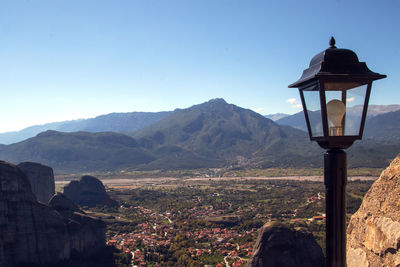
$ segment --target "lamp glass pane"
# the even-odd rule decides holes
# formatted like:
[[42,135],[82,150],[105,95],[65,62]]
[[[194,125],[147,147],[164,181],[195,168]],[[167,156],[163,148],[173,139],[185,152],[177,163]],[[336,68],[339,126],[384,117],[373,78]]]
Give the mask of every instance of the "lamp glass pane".
[[323,136],[323,130],[321,112],[319,89],[318,85],[314,85],[304,90],[303,91],[304,100],[306,105],[306,110],[309,120],[311,131],[310,135],[313,137],[319,137]]
[[329,133],[330,136],[358,136],[360,133],[360,129],[365,99],[367,91],[367,84],[362,85],[359,83],[325,83],[324,85],[326,90],[325,93],[327,110]]
[[360,135],[360,129],[362,117],[364,106],[365,99],[367,91],[367,85],[363,85],[347,90],[346,93],[346,101],[347,111],[345,117],[346,122],[345,135]]

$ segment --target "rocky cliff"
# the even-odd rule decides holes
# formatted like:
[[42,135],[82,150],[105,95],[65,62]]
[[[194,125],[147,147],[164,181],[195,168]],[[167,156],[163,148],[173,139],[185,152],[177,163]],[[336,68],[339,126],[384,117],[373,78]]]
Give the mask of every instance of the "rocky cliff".
[[365,196],[359,210],[352,216],[347,229],[347,261],[348,267],[361,267],[400,266],[400,154],[392,162],[388,168],[384,170],[378,180],[372,186]]
[[98,205],[117,206],[118,204],[117,202],[109,197],[106,191],[104,186],[100,180],[95,177],[91,176],[82,176],[79,181],[72,181],[64,187],[64,194],[70,199],[80,206],[84,206],[93,207]]
[[[30,184],[25,174],[17,166],[1,161],[0,162],[0,266],[12,267],[17,266],[25,266],[31,264],[35,264],[39,266],[48,266],[70,258],[73,253],[86,253],[89,248],[92,253],[98,248],[105,245],[105,226],[103,222],[89,217],[76,211],[72,212],[70,218],[64,214],[60,214],[57,210],[47,205],[42,204],[37,201]],[[94,245],[93,249],[90,247]]]
[[311,233],[307,232],[303,229],[296,229],[290,228],[281,224],[273,223],[267,223],[262,228],[255,244],[253,254],[247,266],[248,267],[313,267],[324,266],[324,256],[321,247],[316,242]]
[[53,169],[47,166],[38,163],[28,162],[24,162],[17,165],[26,175],[31,185],[32,190],[38,201],[42,203],[47,204],[50,199],[52,198],[55,193],[55,187]]
[[105,244],[105,239],[106,225],[102,220],[88,216],[81,210],[69,199],[63,193],[58,193],[50,200],[49,205],[62,215],[68,234],[68,243],[71,249],[78,252],[83,252],[86,254],[92,254],[104,248]]

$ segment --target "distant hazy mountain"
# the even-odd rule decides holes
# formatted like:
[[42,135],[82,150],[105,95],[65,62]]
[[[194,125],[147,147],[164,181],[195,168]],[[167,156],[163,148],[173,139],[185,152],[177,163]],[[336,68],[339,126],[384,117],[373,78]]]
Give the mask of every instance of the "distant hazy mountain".
[[373,139],[378,140],[384,140],[389,141],[400,140],[400,110],[396,111],[390,112],[378,115],[369,119],[366,124],[365,128],[364,137]]
[[263,116],[274,121],[276,121],[285,117],[289,116],[289,114],[281,113],[277,113],[275,114],[271,114]]
[[155,122],[167,116],[170,112],[132,112],[128,113],[113,113],[99,116],[94,118],[50,123],[42,125],[28,127],[20,131],[3,133],[0,133],[0,144],[10,144],[22,141],[35,136],[40,133],[49,130],[54,130],[64,132],[75,132],[79,131],[94,132],[100,132],[109,131],[123,133],[134,132]]
[[[304,115],[304,111],[302,111],[295,114],[287,116],[277,120],[276,123],[282,125],[286,125],[305,131],[307,131]],[[367,120],[376,116],[390,112],[396,111],[400,110],[400,105],[369,105],[368,107]],[[355,120],[359,119],[359,117],[362,111],[362,106],[358,105],[348,109],[347,112],[351,120]]]
[[[368,110],[367,117],[369,118],[382,114],[386,113],[400,110],[400,105],[392,104],[394,105],[370,105],[368,106]],[[360,114],[361,111],[363,106],[362,105],[358,105],[349,109],[348,113],[349,112],[352,114],[350,115]]]
[[67,122],[54,122],[56,123],[51,123],[40,125],[28,127],[23,129],[19,131],[8,132],[4,133],[0,133],[0,144],[10,144],[22,141],[34,136],[35,136],[40,133],[49,130],[54,130],[58,129],[59,126]]
[[287,116],[277,120],[276,123],[280,125],[285,125],[290,126],[303,131],[307,131],[307,128],[303,111]]

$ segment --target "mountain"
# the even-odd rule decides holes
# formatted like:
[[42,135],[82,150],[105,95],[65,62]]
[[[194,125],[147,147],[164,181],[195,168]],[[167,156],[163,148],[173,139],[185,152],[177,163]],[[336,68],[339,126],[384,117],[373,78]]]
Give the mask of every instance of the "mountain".
[[52,130],[64,132],[75,132],[79,131],[94,132],[107,132],[109,131],[123,133],[133,132],[145,127],[167,116],[171,112],[131,112],[129,113],[113,113],[99,116],[94,118],[50,123],[42,125],[28,127],[20,131],[0,133],[0,144],[10,144],[22,141],[35,136],[40,133],[48,130]]
[[[170,115],[172,112],[168,111],[166,112],[140,112],[118,113],[114,113],[103,115],[93,118],[59,122],[50,123],[28,127],[19,131],[12,132],[0,133],[0,144],[10,144],[19,142],[35,136],[40,133],[49,130],[64,132],[75,132],[79,131],[94,132],[107,132],[132,133],[148,126]],[[278,113],[264,116],[282,125],[287,125],[306,131],[303,112],[292,115]],[[400,105],[369,105],[368,117],[376,116],[388,112],[400,110]],[[349,114],[359,114],[359,110],[362,106],[355,106],[349,110]]]
[[382,168],[388,165],[393,158],[399,153],[400,149],[400,142],[393,140],[378,140],[365,138],[360,141],[356,141],[347,151],[347,156],[349,164],[349,167],[354,168],[364,167],[377,168]]
[[277,113],[273,114],[265,115],[263,116],[274,121],[276,121],[285,117],[290,116],[289,114],[281,113]]
[[[54,131],[47,131],[27,140],[9,145],[0,145],[0,159],[15,163],[26,161],[32,161],[51,166],[58,172],[76,173],[101,171],[136,170],[188,169],[205,168],[218,168],[222,167],[235,168],[254,167],[258,168],[279,167],[321,167],[323,163],[323,150],[314,142],[310,141],[307,133],[289,126],[283,126],[255,112],[227,103],[222,99],[214,99],[207,102],[184,109],[177,109],[158,121],[128,136],[120,133],[106,132],[97,133],[83,132],[66,133]],[[400,143],[389,139],[379,140],[367,138],[361,142],[356,142],[348,151],[349,167],[382,167],[400,151]]]
[[[368,118],[375,117],[375,116],[390,112],[392,112],[400,110],[400,105],[392,104],[394,105],[369,105],[368,107],[368,111],[367,116]],[[354,113],[360,114],[362,107],[362,105],[358,105],[349,109],[349,112],[353,112],[352,115],[354,115]]]
[[[227,103],[222,99],[214,99],[205,103],[193,106],[187,109],[177,110],[165,118],[135,133],[134,136],[138,142],[151,149],[158,149],[168,147],[177,147],[216,161],[227,161],[227,164],[239,164],[243,163],[263,166],[282,165],[292,165],[304,160],[299,154],[305,155],[309,152],[315,151],[315,147],[309,145],[307,133],[288,127],[281,126],[255,112]],[[306,159],[307,163],[313,162],[314,158]]]
[[[302,111],[295,114],[284,117],[280,119],[276,120],[276,123],[283,125],[287,125],[307,132],[307,127],[305,121],[304,112]],[[400,105],[369,105],[368,107],[367,120],[379,115],[400,110]],[[359,120],[362,109],[362,105],[358,105],[353,107],[348,108],[347,113],[350,120]]]
[[15,163],[23,161],[34,161],[51,166],[58,172],[76,172],[103,171],[125,169],[166,169],[203,168],[233,166],[293,166],[297,164],[311,166],[321,164],[315,153],[318,149],[315,144],[310,144],[305,133],[287,126],[280,126],[259,114],[227,103],[222,99],[215,99],[208,102],[185,109],[176,110],[157,122],[139,131],[131,137],[123,134],[107,132],[97,133],[82,132],[70,133],[64,133],[53,131],[47,131],[27,140],[6,146],[0,147],[0,158]]
[[31,126],[23,129],[19,131],[0,133],[0,144],[10,144],[22,141],[35,136],[40,133],[49,130],[56,130],[64,123],[68,123],[66,122],[55,122],[53,123],[49,123],[41,125]]
[[400,110],[392,112],[390,112],[378,115],[369,119],[366,124],[365,128],[364,137],[373,139],[378,140],[393,140],[400,141]]
[[287,116],[277,120],[276,123],[280,125],[285,125],[293,127],[307,132],[307,128],[303,111]]
[[109,132],[97,133],[78,132],[74,133],[64,133],[53,131],[46,131],[34,137],[18,143],[13,144],[0,148],[0,158],[13,163],[28,161],[38,162],[52,167],[59,172],[66,172],[70,173],[74,172],[101,171],[115,170],[145,163],[152,161],[154,157],[143,149],[133,138],[122,134]]

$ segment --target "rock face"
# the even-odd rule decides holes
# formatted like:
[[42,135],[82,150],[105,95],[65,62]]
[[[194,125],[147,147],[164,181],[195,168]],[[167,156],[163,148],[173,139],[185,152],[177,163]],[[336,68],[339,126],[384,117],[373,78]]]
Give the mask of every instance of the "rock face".
[[313,267],[324,266],[324,256],[321,247],[316,242],[312,234],[300,229],[296,230],[280,224],[268,223],[262,227],[262,228],[255,245],[253,254],[247,266],[250,267]]
[[[72,253],[86,253],[87,248],[94,252],[100,246],[105,246],[105,226],[103,222],[89,217],[76,211],[68,213],[70,217],[60,213],[55,209],[49,206],[39,203],[32,191],[31,186],[25,174],[16,166],[0,161],[0,266],[25,266],[31,264],[35,264],[39,266],[49,266],[70,258]],[[97,244],[92,248],[93,244]]]
[[49,205],[61,214],[67,227],[68,237],[68,242],[72,250],[74,250],[78,252],[91,253],[98,251],[104,247],[106,226],[102,220],[85,215],[83,211],[80,210],[78,206],[61,193],[58,193],[50,200]]
[[42,203],[47,204],[50,199],[52,198],[55,193],[55,187],[53,169],[47,166],[38,163],[28,162],[24,162],[17,165],[26,175],[31,185],[32,190],[38,201]]
[[64,187],[64,194],[70,199],[80,206],[84,206],[93,207],[98,205],[117,206],[118,204],[116,201],[111,199],[106,192],[104,186],[100,180],[92,176],[82,176],[79,181],[72,181]]
[[392,162],[388,168],[384,170],[378,180],[372,186],[365,196],[359,210],[352,216],[347,229],[347,263],[348,267],[356,266],[358,267],[367,266],[371,267],[380,266],[400,266],[400,154]]
[[49,202],[49,206],[58,211],[64,218],[68,218],[72,217],[74,212],[85,214],[74,202],[69,199],[63,194],[59,192],[57,192],[57,194],[53,196],[51,200]]

